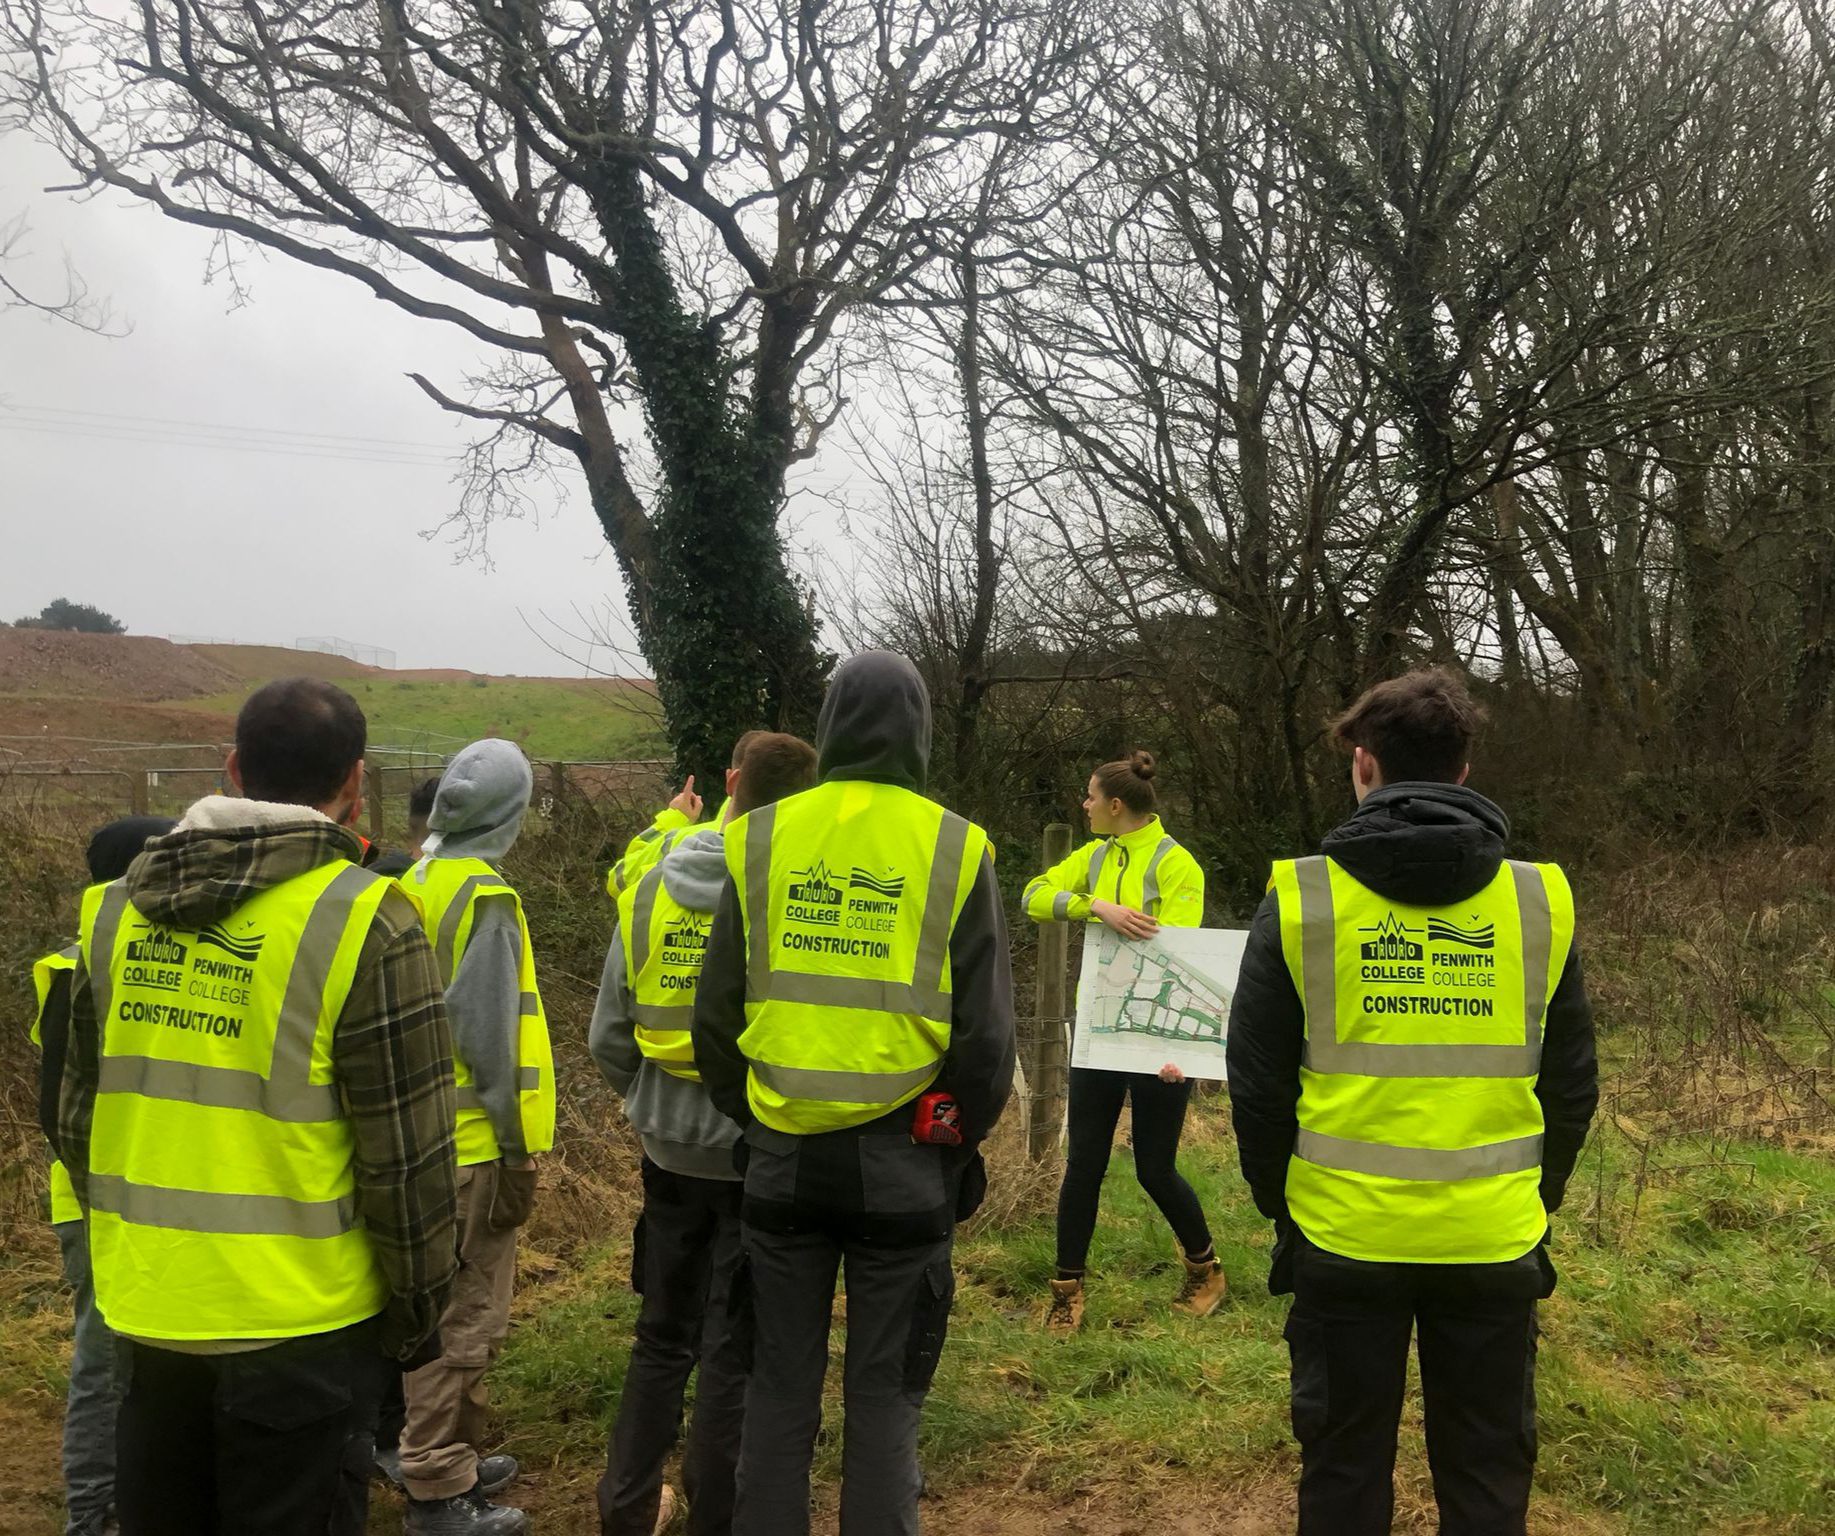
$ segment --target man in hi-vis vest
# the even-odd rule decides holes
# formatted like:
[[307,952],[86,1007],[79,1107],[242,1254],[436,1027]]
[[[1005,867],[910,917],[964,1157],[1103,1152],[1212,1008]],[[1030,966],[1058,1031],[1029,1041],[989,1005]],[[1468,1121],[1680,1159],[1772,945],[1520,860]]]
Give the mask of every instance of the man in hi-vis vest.
[[85,894],[56,1146],[87,1216],[95,1293],[104,1321],[125,1340],[115,1491],[122,1536],[192,1536],[203,1531],[315,1536],[364,1528],[372,1427],[387,1373],[411,1362],[435,1329],[453,1272],[455,1195],[451,1045],[433,957],[412,905],[393,884],[358,866],[366,721],[352,697],[328,683],[299,677],[262,687],[241,708],[227,774],[238,793],[199,800],[171,834],[153,840],[120,880]]
[[836,1272],[845,1263],[847,1310],[841,1536],[910,1536],[918,1530],[917,1425],[940,1354],[953,1295],[952,1230],[986,1189],[976,1148],[1003,1110],[1015,1069],[1013,1001],[1004,918],[986,834],[923,796],[932,726],[928,696],[917,670],[903,657],[871,651],[837,669],[818,718],[819,786],[729,822],[724,839],[728,878],[708,941],[693,1022],[695,1061],[714,1104],[744,1127],[743,1267],[756,1333],[737,1483],[736,1536],[801,1536],[810,1529],[810,1460],[819,1423]]
[[[48,1173],[51,1221],[60,1246],[65,1281],[74,1298],[73,1341],[62,1443],[66,1513],[65,1536],[103,1536],[113,1526],[115,1427],[118,1410],[115,1362],[119,1347],[97,1311],[90,1265],[87,1226],[64,1166],[53,1158]],[[37,1011],[30,1037],[42,1050],[39,1079],[39,1120],[51,1145],[57,1144],[57,1117],[69,1032],[71,978],[80,958],[80,944],[73,944],[37,959],[32,968]],[[109,822],[94,833],[86,849],[90,883],[104,885],[123,877],[148,840],[171,832],[177,823],[166,817],[136,816]]]
[[519,746],[489,738],[460,750],[440,777],[421,858],[399,881],[419,906],[435,955],[452,1029],[457,1107],[456,1147],[459,1170],[459,1268],[440,1327],[441,1355],[406,1377],[406,1410],[396,1463],[382,1463],[406,1487],[408,1536],[514,1536],[528,1527],[526,1514],[488,1499],[518,1475],[513,1456],[480,1454],[489,1403],[484,1379],[508,1332],[518,1230],[531,1213],[537,1178],[535,1158],[553,1147],[556,1110],[553,1058],[521,901],[496,868],[518,837],[533,791],[533,771]]
[[[707,937],[728,874],[720,826],[695,828],[618,898],[619,926],[608,953],[588,1038],[593,1056],[623,1100],[627,1118],[642,1143],[643,1204],[634,1238],[632,1280],[643,1301],[598,1492],[601,1536],[651,1536],[667,1527],[677,1502],[662,1478],[679,1433],[685,1388],[695,1372],[694,1414],[681,1461],[691,1536],[727,1536],[731,1529],[746,1377],[736,1344],[731,1292],[740,1254],[741,1182],[732,1156],[739,1128],[711,1104],[694,1063],[692,1017]],[[753,730],[727,779],[729,818],[810,789],[816,778],[816,751],[795,736]]]
[[1418,1336],[1427,1447],[1444,1536],[1522,1536],[1535,1454],[1534,1385],[1537,1303],[1556,1283],[1546,1240],[1598,1100],[1593,1028],[1575,941],[1573,896],[1559,867],[1505,859],[1507,817],[1464,783],[1480,713],[1460,679],[1436,668],[1374,686],[1332,725],[1335,741],[1351,754],[1358,811],[1325,838],[1321,855],[1278,862],[1251,931],[1229,1022],[1227,1075],[1242,1167],[1259,1209],[1277,1224],[1271,1291],[1295,1295],[1286,1328],[1292,1363],[1292,1425],[1303,1454],[1298,1506],[1302,1536],[1373,1536],[1391,1530],[1393,1467],[1411,1334]]

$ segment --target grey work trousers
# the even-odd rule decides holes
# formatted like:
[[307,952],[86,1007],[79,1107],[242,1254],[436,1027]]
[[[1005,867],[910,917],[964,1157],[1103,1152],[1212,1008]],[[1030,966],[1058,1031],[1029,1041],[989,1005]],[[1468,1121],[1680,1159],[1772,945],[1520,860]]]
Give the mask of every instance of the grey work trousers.
[[74,1295],[74,1339],[63,1435],[62,1464],[67,1510],[66,1536],[101,1536],[112,1517],[114,1501],[116,1420],[119,1408],[115,1338],[102,1319],[96,1305],[87,1240],[87,1223],[81,1219],[56,1224],[65,1279]]
[[868,1246],[817,1232],[782,1234],[745,1227],[743,1282],[750,1290],[755,1338],[738,1473],[734,1536],[806,1536],[810,1529],[810,1465],[819,1426],[836,1275],[844,1266],[847,1298],[844,1379],[844,1433],[840,1536],[917,1536],[920,1481],[917,1450],[920,1413],[943,1347],[954,1288],[950,1237],[903,1249]]

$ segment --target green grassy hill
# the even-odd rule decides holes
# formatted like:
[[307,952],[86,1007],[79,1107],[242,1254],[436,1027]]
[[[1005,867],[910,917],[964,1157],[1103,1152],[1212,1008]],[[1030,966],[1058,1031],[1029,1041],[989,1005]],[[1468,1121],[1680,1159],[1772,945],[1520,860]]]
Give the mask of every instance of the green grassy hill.
[[[648,684],[619,681],[488,677],[472,675],[417,677],[363,670],[332,679],[356,698],[367,716],[373,747],[397,747],[439,756],[486,735],[516,740],[534,759],[599,760],[652,756],[664,751],[658,705]],[[244,693],[240,691],[197,700],[197,706],[233,712]],[[265,679],[251,677],[251,688]]]

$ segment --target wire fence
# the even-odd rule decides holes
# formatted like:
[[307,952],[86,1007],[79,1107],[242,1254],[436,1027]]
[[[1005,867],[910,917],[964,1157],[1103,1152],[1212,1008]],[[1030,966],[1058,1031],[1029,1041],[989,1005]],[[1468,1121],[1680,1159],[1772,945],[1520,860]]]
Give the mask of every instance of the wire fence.
[[[234,792],[225,772],[227,743],[137,744],[97,740],[85,742],[80,755],[53,762],[27,755],[20,744],[26,738],[0,738],[0,817],[24,818],[48,813],[88,818],[98,823],[129,814],[177,815],[202,797]],[[595,810],[607,821],[622,822],[665,798],[670,763],[665,759],[589,761],[535,760],[537,813],[548,817],[563,805]],[[363,832],[372,842],[385,843],[407,830],[409,797],[416,785],[440,773],[446,754],[421,748],[373,746],[366,757],[366,787]]]

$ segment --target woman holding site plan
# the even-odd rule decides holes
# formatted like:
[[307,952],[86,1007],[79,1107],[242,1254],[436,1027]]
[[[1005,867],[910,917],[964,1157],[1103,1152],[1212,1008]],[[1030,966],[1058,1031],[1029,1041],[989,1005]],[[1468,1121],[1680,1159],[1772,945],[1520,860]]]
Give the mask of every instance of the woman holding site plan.
[[[1227,1289],[1199,1200],[1174,1163],[1191,1088],[1180,1068],[1169,1063],[1157,1075],[1073,1067],[1070,1073],[1067,1165],[1058,1203],[1057,1268],[1045,1325],[1051,1332],[1068,1334],[1080,1327],[1084,1310],[1084,1276],[1104,1177],[1123,1103],[1131,1101],[1135,1176],[1174,1230],[1186,1274],[1173,1307],[1201,1318],[1216,1309]],[[1094,769],[1083,806],[1096,838],[1029,882],[1023,903],[1033,921],[1101,921],[1126,940],[1150,939],[1161,927],[1198,927],[1202,922],[1204,875],[1194,856],[1166,832],[1156,812],[1155,759],[1150,752],[1139,751]]]

